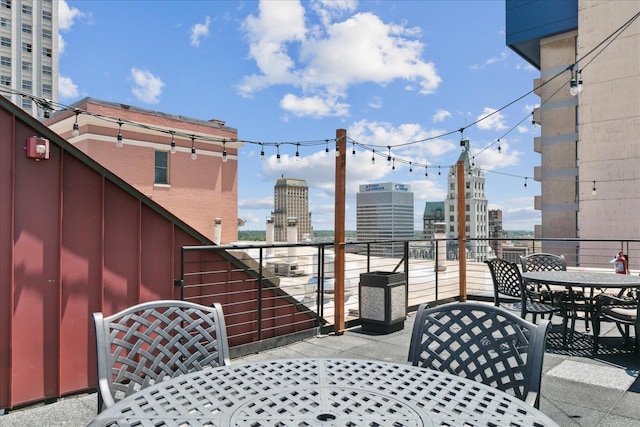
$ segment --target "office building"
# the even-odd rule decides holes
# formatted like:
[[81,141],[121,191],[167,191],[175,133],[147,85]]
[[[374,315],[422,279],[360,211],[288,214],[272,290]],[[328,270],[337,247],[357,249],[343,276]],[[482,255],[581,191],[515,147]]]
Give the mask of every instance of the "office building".
[[133,106],[90,98],[86,98],[71,105],[70,109],[58,112],[44,122],[54,131],[113,173],[162,206],[216,243],[225,244],[238,241],[238,226],[241,221],[238,217],[238,181],[237,177],[238,165],[237,150],[243,144],[237,141],[237,129],[228,126],[221,120],[201,120],[149,110]]
[[274,226],[274,238],[276,242],[287,242],[288,238],[287,231],[288,225],[295,217],[295,222],[297,226],[297,241],[302,242],[304,238],[313,236],[313,231],[309,209],[308,187],[305,180],[301,179],[287,178],[282,177],[278,179],[274,187],[274,209],[272,213],[272,218]]
[[[408,240],[414,239],[414,195],[409,185],[394,183],[384,183],[360,185],[356,198],[356,228],[357,241]],[[404,245],[402,241],[395,243],[384,243],[370,245],[371,255],[379,256],[400,257],[404,255]]]
[[6,97],[38,119],[45,119],[53,110],[52,102],[57,102],[58,96],[58,0],[0,0],[0,94]]
[[[477,166],[471,163],[469,153],[470,145],[469,140],[463,139],[460,143],[462,150],[458,160],[464,163],[464,182],[465,188],[459,190],[456,173],[456,165],[451,167],[448,178],[448,196],[444,203],[447,226],[447,238],[457,239],[463,232],[467,240],[467,258],[479,261],[483,261],[489,259],[491,255],[491,249],[487,240],[489,228],[488,223],[488,203],[485,193],[485,179],[484,172]],[[464,194],[465,206],[465,230],[459,230],[458,211],[458,194]],[[457,242],[452,240],[448,245],[447,250],[449,257],[458,258],[458,251]]]
[[434,238],[435,224],[445,222],[444,206],[444,202],[426,202],[424,211],[423,216],[423,237],[428,240],[432,239]]
[[[640,154],[638,140],[640,133],[640,20],[638,16],[640,2],[621,0],[576,0],[556,1],[506,0],[506,44],[539,71],[539,77],[532,82],[535,92],[540,98],[540,107],[534,111],[534,121],[541,126],[541,136],[534,141],[533,150],[540,155],[540,165],[534,169],[534,176],[541,184],[541,193],[534,199],[535,208],[541,211],[541,223],[534,228],[536,237],[548,238],[615,239],[636,239],[640,237],[640,222],[636,219],[640,207]],[[572,254],[578,254],[584,259],[589,243],[577,245],[543,243],[546,251],[565,254],[568,263],[581,261]],[[637,259],[640,253],[636,252],[629,257]]]

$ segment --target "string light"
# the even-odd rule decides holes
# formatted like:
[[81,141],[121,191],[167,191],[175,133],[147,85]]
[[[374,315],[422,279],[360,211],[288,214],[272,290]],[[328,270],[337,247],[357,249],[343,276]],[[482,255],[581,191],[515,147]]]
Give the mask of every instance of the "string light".
[[262,142],[260,144],[261,148],[260,157],[261,160],[264,160],[265,158],[264,146]]
[[525,177],[524,180],[524,187],[526,190],[527,186],[527,177]]
[[338,143],[336,140],[336,144],[335,157],[337,157],[335,158],[340,157],[340,152]]
[[325,152],[325,153],[329,153],[328,140],[325,140],[326,145]]
[[354,157],[356,156],[355,143],[356,142],[352,142],[352,156]]
[[594,180],[593,182],[592,195],[596,195],[597,194],[596,185],[596,181]]
[[116,145],[118,147],[122,147],[123,145],[123,137],[121,131],[122,125],[123,123],[119,118],[118,121],[119,128],[117,136]]
[[498,144],[498,149],[497,149],[499,154],[501,154],[501,150],[500,139],[497,140]]
[[277,153],[276,156],[276,163],[280,164],[281,162],[281,158],[279,150],[279,144],[276,144]]
[[222,144],[223,144],[222,161],[223,162],[227,162],[228,160],[226,148],[226,139],[223,139]]
[[395,160],[393,157],[392,162],[392,172],[395,172]]
[[296,144],[296,150],[295,155],[296,161],[300,162],[299,145],[301,144],[297,143]]
[[425,165],[425,178],[428,178],[428,167],[429,166]]
[[372,150],[372,153],[371,164],[375,164],[375,150]]
[[440,177],[441,173],[440,166],[438,166],[438,174]]
[[412,163],[410,160],[409,165],[409,173],[412,173],[413,169],[412,167]]
[[388,146],[388,150],[387,163],[389,166],[391,163],[392,158],[391,155],[391,146]]
[[80,109],[76,109],[74,110],[75,114],[75,121],[73,125],[72,136],[75,136],[73,137],[79,136],[79,130],[78,117],[80,113]]
[[192,134],[190,138],[191,138],[191,159],[195,160],[197,159],[197,155],[195,145],[195,135]]
[[171,137],[170,148],[170,152],[171,154],[175,154],[176,152],[176,146],[175,135],[175,131],[171,130]]
[[582,90],[582,85],[581,72],[577,70],[575,77],[572,76],[570,83],[570,87],[569,91],[572,96],[577,96]]

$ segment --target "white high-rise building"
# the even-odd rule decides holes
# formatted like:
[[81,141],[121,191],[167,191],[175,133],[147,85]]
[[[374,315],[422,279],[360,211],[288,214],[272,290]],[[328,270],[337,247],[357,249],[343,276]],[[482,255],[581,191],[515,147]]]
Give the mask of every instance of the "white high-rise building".
[[[487,239],[489,234],[488,215],[488,203],[485,193],[485,178],[484,173],[481,169],[470,162],[469,151],[469,140],[463,139],[460,144],[463,148],[459,160],[464,162],[465,178],[464,177],[465,188],[461,190],[457,188],[456,165],[452,166],[448,178],[448,196],[445,202],[445,220],[447,224],[447,237],[451,239],[457,238],[459,234],[458,225],[458,191],[464,191],[465,203],[465,217],[466,229],[464,233],[467,239],[467,258],[482,261],[489,259],[492,252]],[[447,252],[453,252],[457,256],[457,248],[450,244]]]
[[58,57],[58,0],[0,0],[0,94],[10,99],[15,104],[21,107],[35,117],[41,119],[46,118],[53,109],[51,102],[58,102]]
[[357,195],[357,241],[368,241],[397,240],[397,243],[371,244],[371,255],[382,256],[401,257],[404,253],[404,240],[410,240],[414,238],[414,194],[410,190],[410,186],[396,183],[372,184],[360,185]]

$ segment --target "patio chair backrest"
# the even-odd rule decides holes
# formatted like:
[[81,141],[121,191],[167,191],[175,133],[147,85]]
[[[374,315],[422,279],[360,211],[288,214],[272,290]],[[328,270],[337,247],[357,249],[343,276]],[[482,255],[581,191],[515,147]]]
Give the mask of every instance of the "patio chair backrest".
[[520,299],[524,302],[523,293],[524,295],[524,287],[520,271],[516,263],[510,262],[500,258],[495,258],[486,261],[491,274],[494,290],[494,301],[497,306],[502,295],[514,299]]
[[125,397],[153,384],[175,376],[210,367],[225,365],[230,363],[226,329],[222,307],[218,302],[209,307],[189,302],[174,300],[160,300],[136,305],[104,318],[101,312],[93,313],[96,335],[98,378],[98,406],[99,412]]
[[520,256],[521,264],[523,272],[548,271],[566,271],[566,263],[564,255],[559,255],[547,253],[535,253],[525,256]]
[[468,378],[499,389],[511,394],[538,408],[542,368],[548,330],[550,324],[548,320],[540,320],[537,325],[521,318],[505,309],[484,303],[461,302],[447,304],[431,308],[424,304],[418,308],[411,337],[408,359],[413,365],[434,369]]

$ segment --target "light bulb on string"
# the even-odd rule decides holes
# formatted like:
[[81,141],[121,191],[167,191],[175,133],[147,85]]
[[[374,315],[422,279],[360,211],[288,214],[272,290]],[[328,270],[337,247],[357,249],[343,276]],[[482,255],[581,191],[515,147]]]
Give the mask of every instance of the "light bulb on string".
[[116,146],[120,148],[121,147],[123,146],[123,136],[121,132],[121,128],[123,123],[121,120],[118,120],[119,129],[118,131],[116,143]]
[[371,164],[375,164],[375,150],[372,150],[372,153]]
[[594,180],[593,182],[592,195],[596,195],[597,194],[596,185],[596,181]]
[[496,140],[498,141],[498,153],[501,154],[501,148],[500,139]]
[[297,143],[296,142],[296,147],[295,158],[298,163],[300,161],[299,146],[301,144]]
[[75,121],[73,125],[72,134],[72,136],[79,136],[79,130],[78,117],[80,113],[80,109],[76,109],[74,110],[75,114]]
[[176,152],[176,145],[175,136],[175,131],[171,130],[173,131],[170,131],[171,135],[170,149],[170,153],[173,154],[177,153]]
[[262,142],[260,144],[261,148],[260,157],[261,160],[264,160],[265,158],[264,146]]
[[326,145],[325,152],[325,153],[329,153],[328,140],[325,140]]
[[340,157],[340,151],[339,146],[336,140],[336,145],[335,156],[336,158]]
[[572,76],[570,83],[570,86],[569,91],[572,96],[577,96],[582,90],[582,82],[581,75],[580,71],[577,71],[575,77]]
[[356,143],[352,142],[352,156],[355,157],[356,155],[355,144]]
[[223,162],[227,162],[228,160],[228,158],[226,148],[226,139],[223,139],[222,143],[223,143],[222,161]]
[[277,153],[276,156],[276,163],[280,164],[281,162],[281,157],[279,151],[279,144],[276,144]]
[[440,177],[441,173],[441,169],[440,168],[442,167],[438,166],[438,174]]
[[192,134],[190,138],[191,138],[191,158],[192,160],[196,160],[197,159],[197,155],[195,145],[195,135]]
[[412,163],[410,160],[409,165],[409,173],[412,173],[413,169],[412,167]]
[[428,167],[426,164],[425,169],[425,178],[428,178]]
[[527,186],[527,177],[525,177],[524,180],[524,187],[526,190]]
[[391,147],[389,146],[388,145],[388,149],[387,164],[390,165],[391,165],[392,158],[391,155],[390,151]]
[[395,172],[395,158],[392,158],[392,172]]

